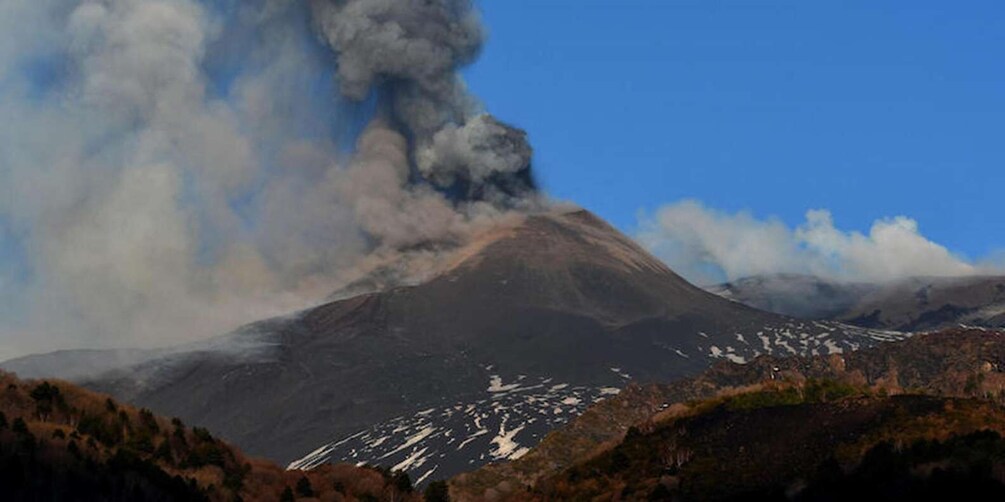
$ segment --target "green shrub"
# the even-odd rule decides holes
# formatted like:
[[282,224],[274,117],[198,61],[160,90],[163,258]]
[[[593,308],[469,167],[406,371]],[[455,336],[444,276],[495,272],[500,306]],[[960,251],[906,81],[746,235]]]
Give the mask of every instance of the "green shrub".
[[834,401],[853,396],[862,395],[863,391],[853,385],[845,384],[831,380],[823,380],[809,379],[804,387],[805,401],[814,403]]
[[732,410],[749,410],[769,407],[801,404],[804,401],[798,389],[793,387],[776,390],[765,390],[746,393],[730,397],[724,404],[727,409]]

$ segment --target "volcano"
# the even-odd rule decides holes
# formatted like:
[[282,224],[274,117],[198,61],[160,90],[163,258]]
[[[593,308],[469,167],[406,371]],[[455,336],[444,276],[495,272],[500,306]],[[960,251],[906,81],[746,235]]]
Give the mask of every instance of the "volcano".
[[58,368],[80,368],[74,359],[128,361],[95,377],[74,376],[87,386],[160,413],[202,424],[248,451],[303,469],[330,461],[378,464],[407,471],[419,482],[448,476],[496,460],[518,458],[553,428],[565,423],[592,403],[618,392],[629,380],[665,381],[699,372],[718,358],[742,362],[761,354],[810,355],[852,350],[903,336],[827,322],[805,322],[752,308],[695,288],[625,236],[589,212],[551,210],[494,227],[453,252],[444,268],[419,284],[396,287],[333,301],[284,318],[266,320],[205,343],[119,359],[71,352],[11,361],[4,366],[25,376],[59,376]]

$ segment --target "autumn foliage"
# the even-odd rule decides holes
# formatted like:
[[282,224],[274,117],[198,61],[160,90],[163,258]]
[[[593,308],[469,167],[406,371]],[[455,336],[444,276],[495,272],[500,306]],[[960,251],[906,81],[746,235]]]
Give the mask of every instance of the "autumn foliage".
[[62,381],[22,381],[10,374],[0,372],[0,482],[5,500],[210,501],[276,501],[288,496],[297,501],[412,501],[422,499],[402,477],[385,470],[333,464],[310,471],[287,471],[268,461],[249,458],[202,427],[189,427],[180,420],[158,417],[149,410],[134,408]]

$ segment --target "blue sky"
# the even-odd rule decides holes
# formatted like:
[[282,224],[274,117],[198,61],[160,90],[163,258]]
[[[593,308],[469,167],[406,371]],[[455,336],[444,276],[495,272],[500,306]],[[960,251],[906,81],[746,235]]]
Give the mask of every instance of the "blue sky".
[[777,216],[790,226],[800,224],[807,209],[829,208],[838,228],[866,232],[877,218],[905,215],[918,221],[925,236],[974,259],[1005,247],[1005,222],[1000,209],[1005,178],[1005,64],[1005,3],[989,1],[835,2],[776,1],[562,0],[484,0],[480,2],[491,37],[481,60],[465,72],[470,85],[493,113],[528,130],[535,145],[538,176],[550,194],[578,202],[626,230],[635,231],[638,213],[687,197],[724,211],[750,210],[757,217]]

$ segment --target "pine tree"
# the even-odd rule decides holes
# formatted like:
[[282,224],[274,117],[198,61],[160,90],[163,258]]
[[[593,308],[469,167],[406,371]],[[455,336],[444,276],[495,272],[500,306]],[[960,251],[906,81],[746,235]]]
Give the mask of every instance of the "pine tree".
[[297,483],[296,488],[296,492],[298,496],[305,497],[314,497],[315,495],[313,488],[309,480],[306,476],[302,476]]
[[444,481],[434,481],[427,486],[424,492],[424,498],[426,502],[450,502],[448,484]]
[[12,428],[13,432],[20,434],[27,434],[28,430],[26,422],[20,416],[13,421]]

